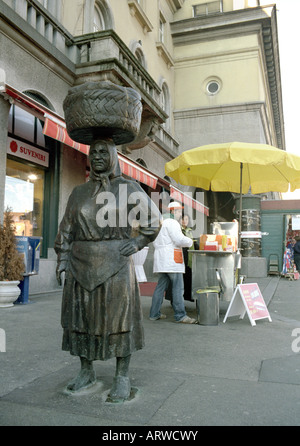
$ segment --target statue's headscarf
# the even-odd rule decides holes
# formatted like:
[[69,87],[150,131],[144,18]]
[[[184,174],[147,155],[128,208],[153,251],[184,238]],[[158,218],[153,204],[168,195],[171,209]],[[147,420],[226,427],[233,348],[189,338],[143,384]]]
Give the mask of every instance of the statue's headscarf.
[[92,163],[90,167],[91,168],[90,173],[90,180],[97,184],[93,196],[95,196],[102,190],[108,191],[110,188],[110,181],[114,178],[121,176],[121,171],[119,161],[115,144],[112,140],[98,140],[91,143],[91,148],[96,144],[105,145],[109,153],[110,159],[109,165],[107,171],[105,172],[98,173],[93,170]]

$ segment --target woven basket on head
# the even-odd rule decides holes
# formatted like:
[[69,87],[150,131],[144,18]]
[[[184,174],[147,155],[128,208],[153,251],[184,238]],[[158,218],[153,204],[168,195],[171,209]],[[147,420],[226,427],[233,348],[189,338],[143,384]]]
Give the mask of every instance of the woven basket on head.
[[132,142],[139,132],[141,120],[142,109],[141,98],[139,94],[131,88],[122,87],[109,81],[103,81],[101,82],[90,82],[71,88],[63,104],[65,116],[67,131],[71,139],[77,142],[85,144],[91,144],[93,140],[111,138],[116,145]]

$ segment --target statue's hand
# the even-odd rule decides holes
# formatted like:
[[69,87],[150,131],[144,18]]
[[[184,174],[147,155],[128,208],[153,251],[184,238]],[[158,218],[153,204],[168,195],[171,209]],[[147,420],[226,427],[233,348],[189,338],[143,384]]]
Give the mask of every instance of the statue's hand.
[[126,241],[121,245],[120,250],[121,254],[125,256],[129,256],[135,253],[139,250],[138,244],[136,240],[137,239],[131,239],[127,241]]
[[59,264],[58,263],[56,270],[56,275],[57,281],[60,286],[62,285],[62,281],[61,276],[62,272],[66,271],[66,264],[67,263],[63,262]]

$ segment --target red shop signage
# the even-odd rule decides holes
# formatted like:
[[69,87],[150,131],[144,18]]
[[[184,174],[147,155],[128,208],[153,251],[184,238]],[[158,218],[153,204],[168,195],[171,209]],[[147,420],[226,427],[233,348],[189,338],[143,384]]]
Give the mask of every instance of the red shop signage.
[[49,166],[49,154],[46,152],[36,148],[28,144],[24,143],[12,138],[8,137],[7,153],[34,163],[47,167]]

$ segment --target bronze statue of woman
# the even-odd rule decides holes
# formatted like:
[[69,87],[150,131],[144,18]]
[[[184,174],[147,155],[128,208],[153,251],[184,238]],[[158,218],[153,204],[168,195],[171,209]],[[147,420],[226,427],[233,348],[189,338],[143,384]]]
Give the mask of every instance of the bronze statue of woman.
[[[144,337],[139,289],[131,255],[141,249],[156,238],[160,228],[160,216],[159,211],[137,182],[126,179],[121,176],[116,147],[112,139],[94,140],[90,147],[89,157],[91,170],[89,181],[76,187],[70,196],[67,206],[55,243],[55,250],[57,254],[57,279],[61,284],[61,273],[65,270],[65,279],[62,305],[63,349],[80,358],[81,366],[79,373],[68,385],[67,390],[75,392],[92,385],[97,381],[92,362],[116,357],[116,371],[109,397],[109,401],[115,402],[124,401],[129,398],[131,390],[129,375],[129,366],[131,353],[144,347]],[[133,198],[138,199],[139,218],[140,224],[134,231],[131,220],[137,208]]]

